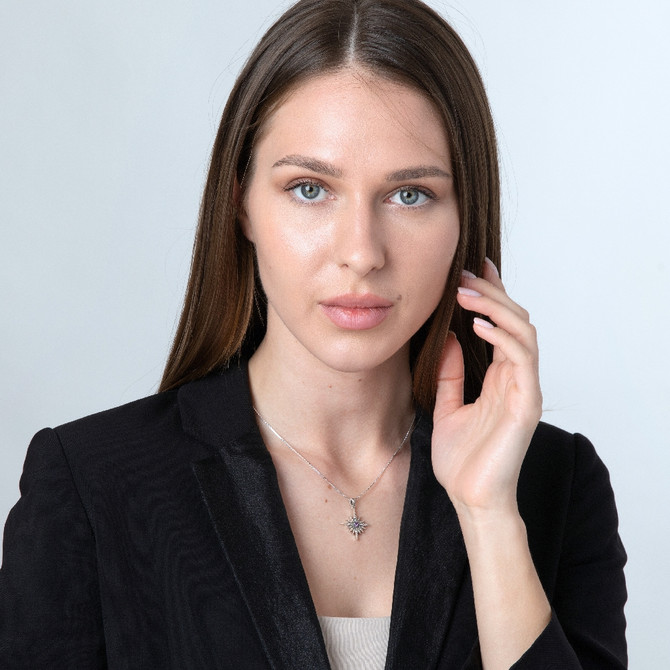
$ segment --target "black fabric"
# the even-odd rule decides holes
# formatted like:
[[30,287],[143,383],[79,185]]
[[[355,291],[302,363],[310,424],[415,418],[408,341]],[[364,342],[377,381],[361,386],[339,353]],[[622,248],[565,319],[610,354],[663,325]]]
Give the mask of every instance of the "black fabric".
[[[281,498],[274,469],[254,421],[245,364],[228,371],[140,401],[37,434],[29,449],[21,482],[21,498],[10,514],[5,529],[3,566],[0,572],[0,668],[113,669],[328,669],[328,662],[319,624]],[[515,670],[626,668],[623,565],[626,557],[617,533],[617,517],[607,472],[588,441],[540,423],[526,458],[519,483],[519,503],[537,570],[554,609],[552,621],[527,653],[514,666]],[[430,420],[421,416],[411,441],[412,459],[402,519],[386,668],[460,670],[481,668],[471,584],[464,543],[453,507],[430,468]]]

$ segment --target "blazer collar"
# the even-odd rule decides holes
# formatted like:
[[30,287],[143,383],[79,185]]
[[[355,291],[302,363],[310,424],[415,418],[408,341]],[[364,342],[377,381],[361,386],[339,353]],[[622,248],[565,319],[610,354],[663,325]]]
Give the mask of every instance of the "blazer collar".
[[[326,670],[329,666],[319,623],[279,489],[276,472],[256,424],[251,402],[246,363],[188,385],[179,390],[179,404],[184,431],[215,448],[212,456],[192,465],[224,554],[231,567],[273,668],[302,667]],[[421,415],[411,438],[412,457],[401,525],[386,668],[434,667],[445,643],[467,566],[465,549],[456,514],[443,488],[434,478],[430,461],[431,422]]]
[[216,448],[217,452],[227,442],[258,432],[254,416],[248,377],[247,362],[242,360],[237,363],[233,363],[226,370],[213,373],[201,379],[184,385],[178,390],[178,402],[183,428],[186,433]]
[[[444,644],[452,627],[458,600],[460,617],[464,614],[471,599],[471,592],[462,593],[464,578],[467,574],[467,555],[456,513],[445,491],[433,475],[430,450],[432,423],[419,413],[419,420],[412,436],[412,456],[400,531],[398,559],[396,569],[388,654],[386,668],[434,668],[440,657],[442,662],[452,655],[456,658],[462,654],[461,643],[469,650],[475,640],[468,635],[451,646]],[[444,667],[454,667],[448,661]]]

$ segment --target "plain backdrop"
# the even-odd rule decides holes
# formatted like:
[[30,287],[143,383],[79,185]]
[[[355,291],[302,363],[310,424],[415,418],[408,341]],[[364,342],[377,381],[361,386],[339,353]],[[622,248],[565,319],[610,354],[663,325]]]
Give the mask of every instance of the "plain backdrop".
[[[268,1],[117,0],[113,3],[76,0],[22,0],[0,4],[0,510],[3,519],[18,496],[18,481],[27,444],[34,432],[156,391],[186,283],[199,199],[216,126],[230,86],[251,47],[286,4]],[[631,668],[670,668],[669,490],[670,462],[666,424],[670,402],[667,359],[670,220],[668,212],[670,88],[670,4],[664,0],[561,2],[463,0],[431,3],[452,21],[476,57],[487,85],[498,128],[503,167],[504,277],[509,292],[529,310],[540,335],[545,420],[591,437],[609,468],[618,501],[622,536],[629,552],[629,639]]]

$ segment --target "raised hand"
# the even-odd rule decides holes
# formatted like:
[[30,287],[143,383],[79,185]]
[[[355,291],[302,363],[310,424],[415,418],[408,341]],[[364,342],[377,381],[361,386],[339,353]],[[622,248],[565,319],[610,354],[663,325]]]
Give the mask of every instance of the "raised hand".
[[487,670],[507,669],[525,652],[550,621],[551,609],[531,558],[524,524],[517,507],[516,490],[521,465],[540,416],[542,400],[538,377],[538,353],[535,329],[530,323],[527,312],[508,297],[493,264],[487,259],[481,279],[465,272],[457,299],[464,309],[485,315],[491,321],[476,319],[473,326],[477,335],[494,346],[493,360],[486,373],[480,397],[472,404],[463,404],[463,359],[461,347],[452,333],[448,337],[442,357],[434,415],[432,462],[436,477],[446,490],[457,511],[469,559],[483,667]]
[[457,508],[508,511],[516,510],[516,487],[521,464],[540,416],[542,399],[538,375],[538,350],[535,330],[529,321],[528,313],[508,297],[493,264],[487,258],[481,279],[465,272],[457,299],[463,309],[485,315],[490,321],[477,318],[472,324],[476,334],[494,346],[493,361],[486,374],[480,396],[474,404],[463,405],[463,359],[461,348],[454,335],[450,333],[442,356],[434,415],[432,458],[434,473]]

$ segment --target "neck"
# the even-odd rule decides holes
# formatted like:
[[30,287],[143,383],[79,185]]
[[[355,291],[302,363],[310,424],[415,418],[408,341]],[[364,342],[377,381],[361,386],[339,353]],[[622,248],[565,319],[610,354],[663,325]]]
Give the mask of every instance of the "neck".
[[375,463],[384,458],[396,448],[405,434],[413,418],[412,397],[408,350],[403,349],[379,366],[361,371],[341,371],[332,369],[318,360],[307,357],[290,360],[284,355],[276,355],[270,342],[264,341],[251,359],[249,365],[249,374],[253,401],[258,410],[283,437],[307,454],[318,455],[334,462],[353,464]]

